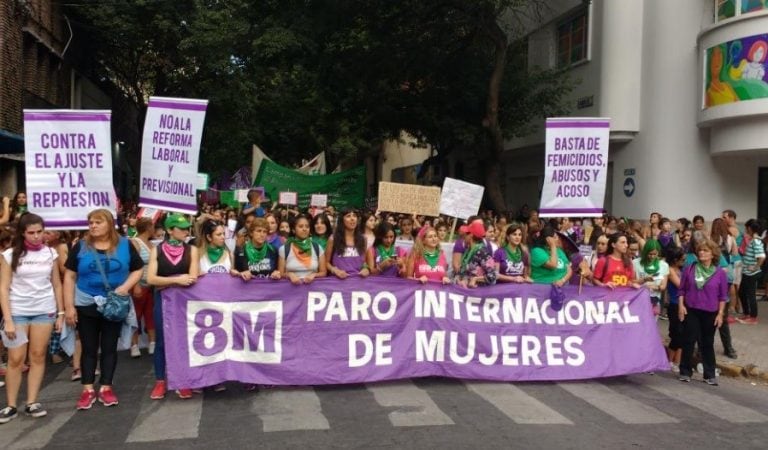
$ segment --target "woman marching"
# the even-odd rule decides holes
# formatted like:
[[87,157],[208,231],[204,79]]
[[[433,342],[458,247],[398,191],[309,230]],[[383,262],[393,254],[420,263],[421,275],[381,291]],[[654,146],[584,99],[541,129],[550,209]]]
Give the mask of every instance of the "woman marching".
[[655,239],[649,239],[642,249],[640,258],[633,261],[633,269],[637,278],[636,282],[645,286],[649,289],[652,308],[654,315],[658,317],[661,313],[662,301],[662,295],[667,287],[669,272],[669,265],[665,261],[661,259],[662,247],[659,241]]
[[521,224],[514,222],[508,226],[504,234],[505,238],[500,248],[495,251],[494,255],[499,282],[528,283],[533,281],[530,277],[530,258],[527,250],[522,243],[523,237],[523,228]]
[[0,259],[0,304],[5,322],[3,330],[9,340],[22,340],[25,335],[28,342],[8,349],[8,365],[6,373],[6,390],[8,406],[0,411],[0,424],[8,422],[18,416],[18,394],[21,384],[23,366],[28,353],[30,365],[27,383],[27,402],[23,412],[31,417],[43,417],[48,413],[37,400],[45,369],[47,346],[53,329],[60,332],[64,318],[61,281],[56,261],[58,254],[43,243],[43,218],[29,213],[21,216],[11,248],[5,251]]
[[[111,388],[117,363],[117,346],[123,323],[105,319],[97,309],[96,297],[106,298],[108,294],[104,279],[117,295],[127,296],[141,277],[143,264],[139,254],[129,240],[119,235],[111,212],[105,209],[97,209],[88,214],[89,232],[68,255],[63,286],[63,294],[67,325],[77,326],[82,346],[81,366],[83,390],[77,404],[77,410],[89,410],[97,399],[106,406],[118,405],[118,399]],[[96,368],[100,351],[99,366],[101,370],[100,391],[96,394],[94,387]]]
[[344,279],[351,275],[358,274],[363,277],[367,277],[371,272],[365,261],[366,241],[359,225],[359,214],[353,209],[346,209],[341,211],[341,223],[336,229],[327,244],[326,259],[328,271],[340,279]]
[[[199,274],[198,249],[185,242],[189,234],[191,224],[182,214],[172,213],[167,216],[164,223],[169,238],[151,250],[147,276],[149,284],[155,287],[154,310],[154,319],[156,327],[156,344],[154,358],[154,367],[156,382],[150,395],[150,399],[157,400],[165,397],[167,388],[166,383],[166,366],[161,289],[171,286],[189,286],[195,283]],[[188,399],[192,397],[192,389],[179,389],[176,394],[182,399]]]
[[204,221],[201,227],[201,238],[199,238],[198,248],[199,262],[200,266],[199,273],[201,275],[212,273],[230,273],[233,265],[231,256],[225,244],[225,229],[222,223],[211,219]]
[[448,275],[449,265],[449,261],[445,254],[440,247],[440,239],[435,229],[426,225],[420,230],[411,252],[407,259],[405,274],[408,278],[415,279],[424,284],[430,281],[435,282],[440,282],[444,284],[449,284],[451,280]]
[[594,269],[592,281],[596,286],[603,286],[612,289],[616,287],[630,286],[638,289],[640,286],[635,280],[635,276],[633,264],[628,254],[628,242],[626,236],[621,233],[615,233],[609,237],[608,243],[607,256],[600,259]]
[[279,252],[278,269],[281,277],[286,277],[294,284],[310,284],[315,278],[326,276],[327,270],[323,247],[313,241],[310,235],[310,217],[306,215],[299,215],[292,221],[291,235]]

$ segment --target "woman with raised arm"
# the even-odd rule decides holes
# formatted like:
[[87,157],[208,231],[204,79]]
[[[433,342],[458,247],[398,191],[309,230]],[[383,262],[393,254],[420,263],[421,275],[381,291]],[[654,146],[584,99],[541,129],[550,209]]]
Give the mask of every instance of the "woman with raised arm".
[[553,227],[547,225],[542,229],[537,237],[534,241],[534,245],[531,251],[531,277],[533,282],[551,284],[561,287],[569,281],[573,273],[569,259],[561,247],[558,235]]

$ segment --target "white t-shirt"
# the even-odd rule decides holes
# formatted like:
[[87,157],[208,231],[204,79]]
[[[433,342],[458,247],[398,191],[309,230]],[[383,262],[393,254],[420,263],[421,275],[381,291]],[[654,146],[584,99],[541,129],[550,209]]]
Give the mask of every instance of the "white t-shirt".
[[228,252],[225,252],[225,257],[220,259],[217,263],[211,263],[208,257],[205,253],[201,255],[200,262],[200,274],[215,273],[230,273],[232,266],[231,258]]
[[[44,314],[56,313],[57,307],[51,279],[52,270],[57,269],[55,261],[59,256],[56,251],[46,246],[37,251],[29,251],[20,258],[16,272],[12,274],[9,296],[10,300],[11,314],[15,316],[32,316]],[[2,253],[6,262],[11,265],[13,249],[8,249]]]
[[316,273],[319,269],[319,260],[323,257],[324,253],[322,246],[318,246],[319,255],[315,253],[314,245],[311,250],[311,262],[309,267],[302,264],[297,257],[293,248],[293,246],[280,248],[279,252],[280,256],[286,256],[286,250],[288,254],[286,260],[285,269],[286,273],[292,273],[299,278],[303,279],[312,273]]
[[[649,288],[651,296],[660,298],[662,294],[660,288],[663,279],[669,275],[669,268],[668,263],[662,260],[659,260],[659,270],[657,274],[653,276],[653,281],[643,283]],[[633,261],[635,275],[637,279],[642,279],[649,275],[641,263],[641,259],[636,257]]]

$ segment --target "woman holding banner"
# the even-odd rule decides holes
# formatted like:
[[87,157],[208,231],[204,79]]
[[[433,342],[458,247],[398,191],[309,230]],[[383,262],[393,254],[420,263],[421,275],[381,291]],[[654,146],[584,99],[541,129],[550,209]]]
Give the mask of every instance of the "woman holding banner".
[[340,279],[344,279],[351,275],[358,274],[363,277],[370,275],[370,270],[365,261],[366,241],[360,228],[359,215],[354,209],[343,209],[340,215],[342,219],[341,225],[337,227],[327,244],[326,255],[326,260],[328,271]]
[[281,247],[283,243],[283,239],[281,237],[279,233],[279,224],[277,219],[275,215],[271,213],[267,213],[264,217],[267,223],[268,227],[268,232],[266,238],[266,242],[270,244],[275,250]]
[[289,279],[292,284],[308,284],[318,277],[325,277],[327,272],[324,251],[322,247],[312,240],[310,233],[310,216],[301,214],[292,221],[291,235],[279,252],[278,267],[281,277]]
[[39,216],[27,213],[20,218],[15,234],[12,247],[4,251],[0,260],[0,306],[4,320],[5,337],[20,344],[8,347],[8,366],[5,376],[6,382],[7,406],[0,411],[0,424],[10,421],[18,415],[18,394],[22,380],[22,369],[28,355],[30,363],[29,374],[27,380],[27,397],[24,412],[31,417],[44,417],[47,413],[37,399],[45,371],[46,351],[53,330],[60,331],[64,318],[61,281],[56,260],[59,255],[43,242],[43,219]]
[[204,221],[200,229],[201,235],[198,245],[199,265],[199,274],[202,275],[210,273],[231,273],[233,264],[231,256],[225,244],[225,230],[223,224],[217,221],[211,219]]
[[[117,295],[129,295],[131,290],[141,277],[143,264],[140,256],[128,239],[119,236],[111,211],[104,209],[96,209],[88,214],[89,232],[68,255],[64,284],[65,317],[68,324],[77,327],[82,346],[81,366],[83,391],[77,403],[77,409],[82,410],[90,409],[97,399],[106,406],[118,405],[118,400],[112,389],[112,383],[117,363],[117,346],[123,323],[106,320],[97,309],[96,297],[108,297],[105,280]],[[94,389],[98,352],[102,352],[99,363],[101,373],[98,397]]]
[[497,277],[496,265],[491,252],[488,248],[484,240],[486,233],[486,228],[482,219],[476,219],[469,224],[462,227],[460,231],[464,234],[465,244],[465,249],[460,260],[459,269],[455,277],[455,282],[463,287],[475,288],[479,284],[483,284],[492,285],[496,283]]
[[235,271],[233,275],[240,276],[245,282],[253,278],[265,278],[280,279],[281,275],[278,269],[278,253],[277,249],[267,242],[267,237],[269,226],[266,220],[262,218],[258,218],[253,220],[248,229],[248,238],[242,246],[235,247]]
[[639,289],[640,285],[635,280],[635,273],[632,261],[629,256],[628,251],[629,246],[627,238],[623,233],[615,233],[609,237],[608,242],[607,255],[599,260],[594,270],[592,280],[593,284],[610,288],[629,286]]
[[[182,214],[173,213],[168,215],[164,223],[169,238],[151,250],[147,276],[149,284],[155,287],[154,310],[154,319],[156,327],[156,344],[154,358],[154,367],[156,382],[149,398],[156,400],[164,398],[166,394],[166,366],[163,324],[162,297],[161,290],[170,286],[191,286],[197,279],[199,271],[199,260],[197,248],[185,243],[191,224]],[[192,397],[192,391],[188,389],[181,389],[177,391],[179,398],[188,399]]]
[[424,225],[417,236],[416,240],[407,260],[405,273],[408,278],[415,279],[424,284],[429,281],[438,282],[448,285],[451,281],[448,275],[448,259],[440,247],[440,240],[436,230],[428,225]]
[[573,273],[570,262],[567,256],[560,246],[558,234],[552,226],[547,225],[543,227],[538,236],[534,241],[534,245],[531,253],[531,277],[533,282],[551,284],[561,287],[569,281]]
[[376,228],[376,236],[373,243],[366,253],[366,263],[370,268],[372,275],[378,275],[388,277],[396,277],[404,270],[403,261],[399,260],[398,250],[395,246],[395,231],[393,226],[386,222],[382,222]]
[[496,263],[496,269],[499,273],[498,278],[498,282],[529,283],[533,281],[530,277],[530,257],[528,251],[522,243],[523,235],[523,227],[521,223],[514,222],[506,227],[501,247],[494,252],[494,259]]

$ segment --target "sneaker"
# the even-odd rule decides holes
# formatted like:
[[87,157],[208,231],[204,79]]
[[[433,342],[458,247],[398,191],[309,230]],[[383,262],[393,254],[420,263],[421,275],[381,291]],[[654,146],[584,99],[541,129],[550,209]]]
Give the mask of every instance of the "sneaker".
[[154,400],[159,400],[164,398],[166,394],[167,390],[166,383],[164,380],[157,380],[150,394],[150,398]]
[[99,402],[108,407],[118,405],[118,399],[111,388],[102,388],[99,393],[99,399],[98,397]]
[[156,345],[154,341],[148,343],[148,353],[149,355],[153,355],[155,352],[155,345]]
[[42,405],[38,402],[26,405],[24,411],[26,415],[37,418],[43,417],[47,415],[47,411],[42,407]]
[[4,387],[5,385],[5,381],[1,380],[0,381],[0,388]]
[[226,385],[223,383],[221,383],[214,386],[213,387],[213,391],[218,393],[223,392],[227,390]]
[[741,324],[754,325],[758,323],[758,319],[755,317],[746,316],[743,318],[738,320]]
[[738,358],[738,354],[737,353],[734,349],[730,349],[724,353],[726,357],[732,359],[736,359]]
[[703,374],[704,370],[703,365],[702,363],[698,363],[696,366],[696,372],[700,374]]
[[674,373],[679,373],[679,365],[678,365],[674,363],[670,363],[670,370]]
[[177,395],[180,399],[191,399],[193,395],[192,390],[190,389],[180,389],[176,391]]
[[133,358],[137,358],[141,356],[141,352],[138,346],[139,345],[132,345],[130,348],[130,356]]
[[730,315],[727,319],[727,323],[730,324],[734,324],[738,322],[737,319],[731,316]]
[[718,382],[716,378],[708,378],[703,380],[707,385],[714,386],[718,386]]
[[71,381],[76,381],[81,380],[82,376],[81,374],[81,370],[76,368],[77,369],[73,369],[71,377]]
[[97,393],[93,390],[83,390],[81,395],[75,407],[79,410],[87,410],[91,408],[97,399]]
[[678,378],[679,381],[684,382],[690,382],[691,380],[691,376],[681,375]]
[[667,315],[665,314],[660,314],[659,317],[660,320],[668,321],[669,319]]
[[3,424],[9,422],[18,416],[17,408],[9,406],[0,411],[0,424]]

